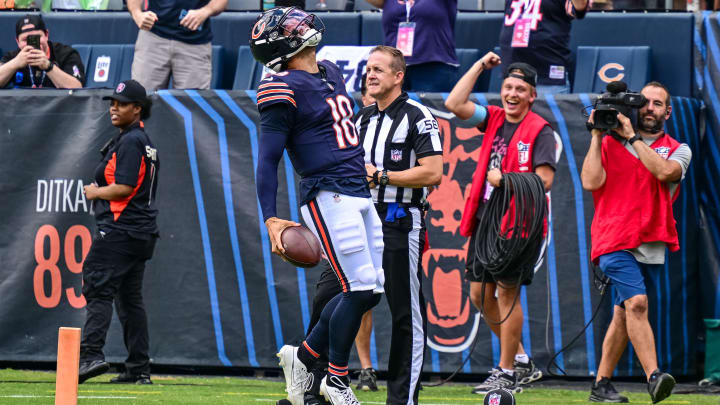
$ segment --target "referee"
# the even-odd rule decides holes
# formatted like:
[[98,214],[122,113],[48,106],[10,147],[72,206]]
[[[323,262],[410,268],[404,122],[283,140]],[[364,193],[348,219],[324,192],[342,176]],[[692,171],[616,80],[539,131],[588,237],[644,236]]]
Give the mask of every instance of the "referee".
[[360,111],[356,123],[365,152],[366,169],[373,199],[383,224],[384,243],[383,266],[385,273],[385,291],[392,317],[392,334],[388,370],[388,391],[387,404],[418,404],[419,380],[423,363],[426,328],[425,304],[421,287],[421,255],[425,246],[424,200],[427,194],[426,186],[438,185],[441,181],[443,166],[441,143],[437,122],[426,107],[410,98],[402,90],[406,67],[403,55],[399,50],[386,46],[377,46],[372,50],[367,63],[367,93],[376,99],[376,103]]

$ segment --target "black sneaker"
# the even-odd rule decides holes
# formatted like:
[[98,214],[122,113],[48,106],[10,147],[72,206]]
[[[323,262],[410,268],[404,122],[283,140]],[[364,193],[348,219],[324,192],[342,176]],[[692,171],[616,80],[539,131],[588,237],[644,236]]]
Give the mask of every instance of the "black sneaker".
[[590,402],[622,403],[630,402],[627,397],[620,395],[611,383],[609,378],[604,377],[599,381],[593,382],[589,399]]
[[79,374],[78,383],[81,384],[88,379],[101,375],[108,371],[110,366],[109,364],[103,360],[92,360],[94,361],[81,362],[79,366]]
[[514,393],[522,392],[522,388],[517,384],[517,380],[515,376],[511,376],[505,373],[501,370],[495,367],[491,372],[490,376],[482,383],[473,388],[472,393],[482,395],[486,395],[487,393],[496,389],[504,388]]
[[670,396],[676,383],[675,379],[669,373],[663,373],[657,368],[651,375],[648,384],[648,391],[651,397],[653,404],[660,402]]
[[126,372],[124,372],[119,375],[111,379],[109,383],[122,384],[135,384],[142,385],[153,384],[150,378],[150,374],[133,374]]
[[358,390],[369,391],[378,391],[376,380],[377,380],[376,371],[372,368],[365,368],[360,371],[359,380],[357,387]]
[[531,358],[528,363],[524,363],[516,361],[513,362],[513,368],[518,381],[518,385],[523,385],[531,383],[540,379],[543,375],[541,370],[536,367]]

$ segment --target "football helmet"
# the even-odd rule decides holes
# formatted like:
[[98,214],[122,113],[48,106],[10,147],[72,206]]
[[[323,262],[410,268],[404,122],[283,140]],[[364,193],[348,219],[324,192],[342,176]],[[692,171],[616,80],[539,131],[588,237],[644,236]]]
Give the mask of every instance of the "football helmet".
[[255,59],[262,64],[273,71],[278,72],[284,69],[288,60],[305,48],[317,46],[320,42],[325,28],[321,20],[314,15],[293,7],[273,8],[265,12],[258,18],[251,31],[250,48]]

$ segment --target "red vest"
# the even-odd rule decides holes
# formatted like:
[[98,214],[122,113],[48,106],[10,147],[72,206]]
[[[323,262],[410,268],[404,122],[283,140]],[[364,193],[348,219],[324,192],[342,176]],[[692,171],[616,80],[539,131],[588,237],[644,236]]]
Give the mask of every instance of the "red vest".
[[[668,185],[656,179],[640,160],[627,150],[623,144],[607,135],[602,141],[602,164],[607,174],[605,184],[593,193],[595,212],[591,228],[592,252],[592,260],[596,263],[601,255],[621,250],[636,248],[643,243],[661,241],[666,243],[670,251],[678,251],[679,245],[672,205],[679,192],[679,188],[671,198]],[[669,135],[665,134],[649,146],[666,159],[681,145]]]
[[[486,180],[487,167],[489,162],[493,141],[497,132],[505,121],[505,113],[502,108],[495,106],[488,106],[487,126],[481,148],[476,170],[473,176],[470,192],[466,201],[460,227],[461,235],[468,237],[473,233],[477,225],[476,215],[483,193]],[[530,110],[521,122],[510,141],[506,154],[503,159],[501,164],[503,172],[532,172],[533,168],[532,159],[532,154],[535,140],[544,126],[549,125],[543,118]]]

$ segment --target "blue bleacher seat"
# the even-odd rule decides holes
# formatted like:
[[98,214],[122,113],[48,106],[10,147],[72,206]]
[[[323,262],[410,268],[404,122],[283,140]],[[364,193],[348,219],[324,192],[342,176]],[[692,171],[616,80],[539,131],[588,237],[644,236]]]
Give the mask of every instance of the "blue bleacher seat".
[[457,8],[458,6],[458,11],[479,11],[483,8],[480,8],[481,4],[485,2],[485,0],[481,1],[477,0],[459,0],[458,3]]
[[226,11],[261,11],[261,0],[228,0]]
[[578,46],[577,51],[577,58],[573,89],[573,93],[601,93],[605,91],[607,83],[614,80],[623,80],[631,90],[638,91],[648,82],[650,75],[650,47],[645,46],[612,47]]
[[223,75],[225,63],[225,53],[223,48],[219,45],[212,45],[212,75],[210,87],[213,89],[221,88],[221,86]]
[[[503,64],[496,67],[491,70],[490,75],[488,88],[488,92],[493,93],[499,93],[502,84],[504,67],[507,65]],[[500,48],[496,46],[493,50],[494,54],[500,55]]]
[[354,5],[354,11],[379,11],[381,10],[377,8],[365,0],[355,0]]
[[245,45],[238,48],[238,55],[235,74],[232,90],[243,90],[256,89],[258,84],[261,79],[263,68],[261,64],[255,61],[249,47]]
[[79,54],[86,72],[88,71],[88,67],[90,55],[90,52],[92,45],[86,44],[77,44],[72,46]]
[[[81,58],[86,51],[87,58],[86,69],[86,83],[85,87],[94,88],[114,88],[117,83],[131,78],[131,69],[134,51],[134,44],[93,44],[91,45],[73,45],[73,47],[81,53]],[[98,59],[108,65],[98,67]],[[96,70],[98,74],[96,79]]]
[[[456,48],[456,55],[459,63],[458,76],[453,82],[451,86],[447,91],[449,91],[454,85],[472,66],[481,56],[478,49]],[[481,76],[476,83],[473,90],[475,92],[485,92],[488,86],[486,81],[488,81],[486,75],[481,75]]]

